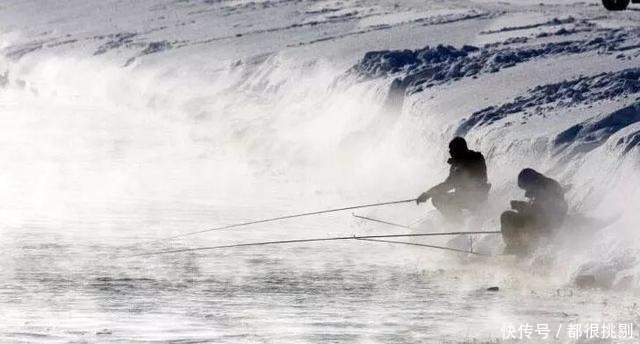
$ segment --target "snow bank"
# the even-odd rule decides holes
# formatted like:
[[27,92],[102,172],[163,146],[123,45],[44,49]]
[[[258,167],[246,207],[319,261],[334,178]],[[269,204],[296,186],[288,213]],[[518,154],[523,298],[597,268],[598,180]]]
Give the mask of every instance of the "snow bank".
[[[640,103],[637,103],[608,114],[601,115],[575,125],[559,134],[554,140],[554,144],[562,148],[569,146],[573,146],[574,151],[584,152],[589,151],[597,147],[606,142],[608,138],[617,132],[635,124],[640,122]],[[633,136],[627,140],[621,138],[618,144],[623,144],[628,141],[624,149],[624,153],[628,153],[633,147],[638,145],[637,140],[637,132],[629,135]],[[639,91],[640,85],[638,85],[638,79],[634,79],[635,83],[634,93]],[[616,92],[615,95],[620,95]]]
[[[456,131],[456,135],[464,135],[475,127],[487,126],[512,114],[530,111],[538,115],[542,115],[551,108],[562,107],[567,108],[582,104],[586,104],[604,100],[609,100],[640,93],[640,69],[634,68],[612,73],[605,73],[536,87],[511,102],[498,106],[486,108],[474,113],[462,122]],[[602,126],[608,126],[607,137],[601,136],[600,143],[613,133],[636,121],[627,123],[623,119],[632,111],[636,111],[634,106],[630,110],[622,110],[605,116],[606,118],[584,130],[585,123],[578,124],[559,134],[554,141],[555,146],[563,146],[571,144],[580,137],[591,136],[595,131],[600,130]]]
[[[593,37],[587,39],[545,43],[521,46],[510,46],[511,44],[528,42],[526,38],[507,41],[500,44],[488,44],[482,48],[466,45],[460,48],[447,45],[428,46],[422,49],[414,50],[386,51],[375,51],[366,53],[361,61],[348,71],[360,80],[366,80],[383,77],[397,77],[407,89],[408,93],[419,92],[427,88],[464,78],[474,77],[482,73],[496,73],[502,69],[510,67],[536,59],[563,55],[580,54],[592,51],[603,53],[608,53],[621,49],[631,33],[626,30],[616,29],[599,32]],[[557,35],[567,35],[568,31],[558,31]]]

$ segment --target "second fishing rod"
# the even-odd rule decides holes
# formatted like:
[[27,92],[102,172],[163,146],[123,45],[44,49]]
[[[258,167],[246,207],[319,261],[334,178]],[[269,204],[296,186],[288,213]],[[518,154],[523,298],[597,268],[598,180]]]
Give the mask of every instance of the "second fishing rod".
[[215,231],[225,230],[253,225],[290,219],[323,214],[352,210],[375,207],[408,203],[417,201],[414,197],[413,199],[409,199],[383,202],[351,206],[307,212],[270,218],[250,221],[226,225],[195,231],[179,234],[176,235],[152,240],[151,242],[166,241],[189,236]]

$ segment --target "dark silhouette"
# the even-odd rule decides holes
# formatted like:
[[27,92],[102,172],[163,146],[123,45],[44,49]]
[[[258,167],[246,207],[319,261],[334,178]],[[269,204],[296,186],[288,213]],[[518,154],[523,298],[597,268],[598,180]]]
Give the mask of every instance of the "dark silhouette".
[[602,2],[604,6],[607,10],[614,11],[621,11],[626,9],[630,2],[636,3],[640,1],[637,0],[602,0]]
[[489,190],[491,185],[487,183],[487,172],[485,160],[482,154],[468,149],[466,141],[460,137],[456,137],[450,142],[449,146],[450,158],[447,162],[451,165],[449,175],[445,181],[433,187],[427,191],[421,194],[417,200],[417,204],[425,202],[431,198],[433,204],[443,215],[448,220],[454,222],[460,221],[463,209],[475,211],[487,200]]
[[518,186],[525,191],[526,201],[511,201],[512,210],[504,212],[501,216],[501,231],[506,245],[505,253],[516,254],[526,254],[538,244],[541,240],[551,237],[562,224],[568,210],[568,206],[564,197],[564,190],[558,182],[530,168],[525,168],[518,174]]

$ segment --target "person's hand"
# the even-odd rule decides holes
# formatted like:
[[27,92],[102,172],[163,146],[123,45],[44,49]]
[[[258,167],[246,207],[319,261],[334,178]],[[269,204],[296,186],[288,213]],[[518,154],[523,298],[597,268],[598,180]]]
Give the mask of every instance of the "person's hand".
[[513,200],[510,203],[512,209],[520,211],[521,210],[526,207],[528,203],[523,201]]
[[429,192],[423,192],[416,200],[416,204],[418,205],[425,202],[431,197]]

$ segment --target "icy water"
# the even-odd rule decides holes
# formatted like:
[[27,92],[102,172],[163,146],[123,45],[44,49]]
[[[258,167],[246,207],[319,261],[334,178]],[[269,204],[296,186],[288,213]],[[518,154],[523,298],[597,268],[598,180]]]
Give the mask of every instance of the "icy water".
[[[507,323],[549,323],[552,327],[575,322],[631,321],[638,311],[637,296],[626,292],[581,291],[566,285],[566,278],[552,278],[553,273],[532,269],[495,258],[458,257],[425,249],[379,243],[347,242],[303,244],[226,249],[218,251],[129,258],[125,256],[152,250],[285,238],[320,237],[348,233],[335,228],[349,224],[346,215],[303,221],[301,227],[288,223],[238,230],[232,234],[207,234],[198,239],[183,239],[172,245],[125,237],[118,239],[100,237],[99,225],[76,223],[52,230],[48,224],[36,224],[3,235],[0,298],[1,310],[0,339],[6,343],[155,342],[193,343],[441,343],[492,342],[502,339],[501,327]],[[170,234],[176,228],[197,228],[206,219],[212,219],[209,210],[190,204],[191,210],[155,204],[176,227],[154,232]],[[143,216],[144,207],[113,220],[122,223],[122,232],[133,233],[150,226]],[[350,231],[369,234],[394,232],[379,227],[352,223]],[[500,286],[499,292],[486,291],[490,286]],[[230,214],[231,209],[219,209],[220,213]],[[268,216],[269,210],[253,211]]]

